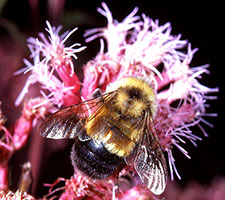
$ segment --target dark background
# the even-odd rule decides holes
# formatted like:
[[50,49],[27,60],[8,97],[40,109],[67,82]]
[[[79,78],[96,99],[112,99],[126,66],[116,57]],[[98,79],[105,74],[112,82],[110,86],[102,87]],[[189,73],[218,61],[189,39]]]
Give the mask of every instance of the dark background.
[[[218,113],[218,117],[214,118],[206,118],[210,123],[214,124],[214,128],[204,127],[210,137],[205,138],[198,128],[193,129],[193,133],[203,137],[203,141],[199,142],[197,149],[188,142],[183,146],[189,153],[192,158],[189,160],[178,151],[174,149],[174,154],[176,161],[176,165],[183,180],[176,180],[180,185],[185,186],[189,181],[194,180],[202,184],[208,184],[217,177],[225,176],[225,136],[225,122],[224,118],[225,112],[224,86],[225,52],[224,48],[225,42],[225,33],[224,29],[225,23],[224,5],[218,1],[182,1],[175,1],[122,0],[105,1],[116,20],[121,21],[132,11],[135,6],[139,7],[139,14],[144,13],[154,19],[158,19],[161,25],[171,21],[173,35],[182,34],[182,39],[186,39],[190,41],[193,48],[199,48],[190,66],[199,66],[209,63],[211,75],[204,75],[200,82],[212,88],[219,87],[220,91],[217,95],[218,99],[209,102],[211,106],[208,110],[209,113]],[[42,31],[45,26],[45,20],[48,19],[53,24],[57,25],[62,24],[65,30],[78,26],[79,30],[68,40],[68,44],[75,42],[79,42],[84,45],[87,45],[88,49],[78,54],[79,59],[75,63],[78,72],[82,78],[82,65],[95,56],[99,49],[99,39],[87,44],[85,43],[82,35],[86,29],[106,26],[106,19],[97,12],[96,8],[101,6],[101,1],[74,1],[70,0],[64,1],[57,7],[58,4],[56,0],[54,6],[50,5],[49,1],[39,0],[36,5],[33,0],[8,0],[1,9],[0,28],[0,101],[2,101],[2,108],[5,114],[8,119],[7,124],[8,127],[12,126],[16,119],[20,116],[21,106],[16,108],[14,104],[15,99],[19,93],[25,81],[25,76],[20,75],[19,77],[12,76],[13,72],[24,66],[21,59],[28,56],[28,51],[26,48],[26,38],[29,36],[37,36],[37,32]],[[34,164],[34,175],[33,194],[40,196],[47,193],[47,188],[43,187],[43,183],[52,183],[58,177],[62,177],[69,178],[73,171],[70,163],[69,154],[72,143],[63,141],[56,142],[46,141],[39,137],[35,129],[27,146],[17,152],[10,161],[11,177],[11,187],[16,189],[16,181],[19,176],[19,170],[22,163],[28,160],[32,160]],[[35,94],[35,88],[33,88],[32,94]]]

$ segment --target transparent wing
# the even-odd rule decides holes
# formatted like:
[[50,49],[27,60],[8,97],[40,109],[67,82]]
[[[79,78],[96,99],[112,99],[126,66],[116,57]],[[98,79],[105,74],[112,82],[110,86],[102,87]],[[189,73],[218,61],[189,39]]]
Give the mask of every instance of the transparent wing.
[[61,109],[47,117],[40,126],[40,135],[46,138],[57,139],[73,139],[78,136],[83,140],[87,140],[88,139],[85,133],[84,126],[86,119],[93,118],[97,115],[98,115],[100,109],[104,109],[104,105],[108,98],[112,93],[107,93],[102,96],[89,100],[82,102],[79,104],[73,105],[69,107]]
[[54,113],[47,117],[45,121],[40,125],[40,135],[47,138],[56,139],[72,139],[74,138],[82,132],[83,125],[86,117],[84,113],[81,105],[76,105],[66,108],[62,109]]
[[165,190],[167,179],[167,171],[166,162],[160,145],[158,141],[157,135],[154,130],[153,122],[150,111],[147,111],[141,123],[139,123],[139,134],[141,135],[140,140],[136,145],[133,151],[125,160],[128,165],[132,165],[136,171],[139,176],[141,180],[150,190],[153,194],[159,195]]
[[167,169],[165,159],[161,148],[158,142],[151,133],[145,133],[143,137],[143,142],[137,147],[136,154],[134,161],[134,167],[142,182],[149,188],[151,192],[157,195],[159,195],[165,190],[167,179]]

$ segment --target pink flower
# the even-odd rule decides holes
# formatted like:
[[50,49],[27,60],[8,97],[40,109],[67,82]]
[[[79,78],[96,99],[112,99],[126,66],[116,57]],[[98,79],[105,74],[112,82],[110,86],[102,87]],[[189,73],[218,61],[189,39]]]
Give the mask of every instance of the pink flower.
[[41,40],[33,38],[28,38],[28,46],[31,53],[30,58],[33,59],[33,63],[31,63],[25,59],[24,62],[27,66],[27,67],[15,73],[18,74],[24,72],[26,73],[30,71],[30,74],[22,91],[18,97],[15,103],[16,105],[20,104],[28,90],[31,84],[38,82],[42,85],[42,88],[49,91],[48,95],[44,95],[47,101],[53,102],[55,104],[60,107],[61,105],[68,106],[72,104],[78,103],[80,100],[79,92],[80,88],[80,82],[77,76],[74,71],[74,65],[71,58],[77,59],[76,53],[82,51],[86,47],[74,48],[81,46],[78,42],[68,47],[64,46],[65,41],[78,29],[76,28],[69,32],[66,32],[60,36],[59,33],[62,28],[61,26],[57,27],[52,27],[48,21],[46,23],[48,27],[46,30],[50,37],[45,37],[44,33],[40,33],[39,36]]
[[101,88],[102,91],[105,91],[108,84],[114,81],[114,77],[116,77],[118,73],[120,66],[116,63],[107,58],[107,55],[105,55],[101,52],[100,52],[93,61],[89,61],[84,67],[84,76],[83,85],[82,89],[81,94],[85,99],[90,99],[92,94],[97,88]]
[[5,193],[6,192],[0,191],[0,199],[3,200],[35,200],[35,198],[28,194],[20,191],[17,191],[14,193],[10,191]]
[[[214,99],[217,97],[207,94],[211,93],[218,92],[218,88],[209,88],[203,85],[198,81],[204,73],[209,73],[208,69],[208,65],[193,67],[189,66],[193,56],[197,49],[191,49],[191,45],[185,40],[181,40],[181,35],[175,36],[171,35],[171,27],[170,22],[160,26],[158,20],[154,21],[142,13],[141,17],[135,15],[138,9],[136,8],[121,22],[114,20],[110,11],[106,4],[102,3],[103,8],[98,8],[98,11],[107,18],[107,27],[93,29],[86,31],[85,36],[87,37],[86,41],[89,42],[99,37],[103,37],[107,43],[107,48],[103,55],[104,49],[103,42],[101,42],[101,50],[94,60],[89,62],[85,67],[84,81],[82,91],[82,95],[89,97],[96,87],[100,87],[103,91],[107,91],[107,86],[123,77],[130,76],[139,77],[148,81],[150,85],[154,88],[157,95],[158,103],[158,112],[154,123],[162,148],[168,154],[169,166],[172,181],[174,178],[174,171],[178,178],[181,178],[175,166],[175,159],[172,154],[172,150],[175,145],[186,157],[190,158],[187,151],[181,145],[187,138],[196,146],[196,141],[202,139],[191,132],[190,127],[197,125],[203,132],[207,136],[200,122],[202,122],[210,126],[213,126],[202,117],[207,116],[218,116],[214,113],[206,113],[206,99]],[[99,81],[103,79],[104,85]],[[90,81],[94,81],[93,86]],[[184,52],[185,47],[188,50]],[[91,89],[87,86],[91,85]],[[178,103],[174,108],[177,101]]]
[[[77,200],[85,198],[85,199],[96,200],[100,200],[104,199],[107,200],[111,200],[112,198],[112,192],[114,184],[112,180],[104,181],[94,181],[79,173],[77,173],[69,179],[58,178],[53,184],[44,184],[50,186],[50,190],[48,196],[54,195],[59,189],[64,190],[64,192],[60,195],[59,199],[62,200],[71,200],[75,199]],[[52,189],[61,181],[65,181],[65,186],[62,188],[58,188],[54,190]]]

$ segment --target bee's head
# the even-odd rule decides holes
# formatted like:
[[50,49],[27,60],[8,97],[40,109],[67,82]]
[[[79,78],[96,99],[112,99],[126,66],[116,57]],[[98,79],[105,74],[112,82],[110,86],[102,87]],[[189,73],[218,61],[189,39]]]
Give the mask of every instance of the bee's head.
[[137,118],[142,116],[145,111],[150,109],[153,118],[155,115],[157,106],[156,105],[156,98],[155,94],[153,90],[148,83],[143,80],[136,78],[132,77],[128,77],[111,84],[116,84],[111,86],[110,85],[111,92],[114,88],[114,91],[117,91],[117,94],[116,94],[114,103],[118,110],[124,115],[126,115]]

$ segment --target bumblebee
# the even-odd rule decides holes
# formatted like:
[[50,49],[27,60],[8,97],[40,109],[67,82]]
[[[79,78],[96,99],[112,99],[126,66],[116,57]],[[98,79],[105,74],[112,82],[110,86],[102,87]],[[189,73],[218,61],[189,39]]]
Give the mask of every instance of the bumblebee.
[[140,79],[132,77],[126,77],[111,85],[105,94],[95,93],[93,98],[75,105],[62,109],[51,115],[41,124],[40,129],[41,136],[53,139],[73,139],[75,140],[71,153],[71,158],[73,167],[92,179],[105,179],[119,172],[126,165],[133,166],[141,180],[154,194],[159,195],[164,191],[166,185],[167,171],[165,159],[156,134],[154,130],[153,121],[157,111],[156,98],[153,90],[148,83]]

